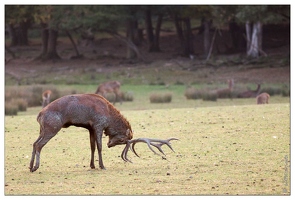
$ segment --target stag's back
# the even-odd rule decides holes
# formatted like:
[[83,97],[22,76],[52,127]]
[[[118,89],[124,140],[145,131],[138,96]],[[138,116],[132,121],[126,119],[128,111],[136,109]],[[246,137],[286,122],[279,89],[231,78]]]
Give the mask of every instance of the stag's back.
[[268,93],[262,93],[256,97],[257,104],[268,104],[268,103],[270,96]]
[[60,98],[54,101],[46,107],[42,109],[38,116],[37,120],[41,124],[45,123],[49,123],[53,126],[50,127],[56,126],[57,128],[66,127],[73,125],[81,127],[85,127],[95,123],[103,124],[107,124],[108,116],[109,118],[110,109],[115,109],[106,99],[99,95],[93,94],[76,94],[74,95],[68,95]]

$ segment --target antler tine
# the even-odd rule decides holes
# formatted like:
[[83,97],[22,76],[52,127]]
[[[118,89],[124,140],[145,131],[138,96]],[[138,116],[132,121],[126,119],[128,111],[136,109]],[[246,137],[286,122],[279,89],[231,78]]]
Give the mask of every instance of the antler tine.
[[125,162],[129,162],[133,163],[127,158],[127,154],[129,149],[130,148],[133,153],[137,156],[139,157],[135,150],[135,144],[139,142],[143,142],[146,143],[151,151],[158,155],[161,155],[155,151],[151,146],[151,145],[155,147],[164,155],[165,155],[161,147],[165,144],[174,152],[175,152],[169,142],[172,140],[179,140],[176,138],[170,138],[166,140],[155,139],[145,138],[137,138],[139,139],[129,140],[128,140],[124,149],[122,152],[121,157]]
[[[154,152],[155,154],[159,155],[158,153],[153,150],[155,149],[152,149],[150,145],[156,146],[153,144],[152,144],[150,140],[152,139],[144,138],[139,138],[135,140],[133,140],[129,141],[133,143],[132,146],[131,150],[139,157],[137,153],[136,152],[134,147],[137,142],[143,142],[147,144],[150,150]],[[158,149],[160,148],[158,147],[157,147]]]
[[168,143],[172,140],[180,140],[176,138],[170,138],[164,141],[168,141],[165,143],[173,152],[175,152],[172,147],[170,143]]
[[126,144],[126,145],[123,151],[122,152],[121,157],[125,162],[129,162],[132,163],[132,161],[130,161],[127,157],[127,153],[130,146],[130,142],[128,141]]
[[[155,140],[151,141],[151,144],[151,145],[156,147],[162,154],[166,156],[162,149],[161,150],[161,146],[165,144],[174,152],[175,152],[169,142],[172,140],[179,140],[176,138],[170,138],[166,140]],[[160,142],[157,144],[153,144],[152,142]]]

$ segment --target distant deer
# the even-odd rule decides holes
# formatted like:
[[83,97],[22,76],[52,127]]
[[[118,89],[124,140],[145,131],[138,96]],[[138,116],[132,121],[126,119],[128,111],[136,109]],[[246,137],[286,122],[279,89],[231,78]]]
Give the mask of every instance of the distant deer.
[[169,142],[172,140],[179,140],[175,138],[170,138],[166,140],[145,138],[140,138],[131,140],[133,137],[133,132],[130,124],[116,108],[111,103],[101,96],[96,94],[77,94],[73,95],[68,95],[57,99],[41,110],[37,117],[37,120],[40,125],[40,131],[39,136],[33,144],[33,150],[29,168],[32,173],[39,168],[40,162],[40,154],[43,147],[52,138],[63,128],[67,128],[71,126],[81,127],[89,130],[90,137],[91,155],[90,167],[95,169],[94,160],[95,145],[97,145],[99,166],[101,169],[105,169],[102,159],[102,135],[104,134],[110,138],[107,144],[109,148],[118,145],[126,144],[126,145],[121,154],[121,158],[125,161],[131,162],[127,157],[128,150],[130,149],[138,156],[134,148],[134,144],[141,142],[147,143],[150,150],[157,154],[151,147],[152,146],[156,147],[161,153],[165,155],[161,147],[166,144],[171,150],[173,150]]
[[52,91],[51,90],[47,90],[43,92],[42,95],[42,106],[43,108],[49,104],[50,102],[50,98]]
[[120,83],[119,81],[107,81],[109,82],[105,82],[99,85],[95,93],[95,94],[99,94],[103,96],[105,98],[107,93],[111,93],[115,94],[115,99],[113,103],[115,106],[115,102],[118,100],[119,100],[121,105],[122,103],[122,95],[120,89],[121,84]]
[[269,94],[264,92],[265,93],[262,93],[256,97],[257,104],[268,104],[268,103],[270,96]]
[[238,94],[237,97],[240,98],[249,98],[256,97],[259,93],[261,88],[261,84],[257,84],[257,86],[256,90],[248,90],[244,92]]
[[232,79],[227,80],[228,82],[228,88],[220,89],[216,90],[217,96],[219,98],[227,98],[232,96],[233,87],[234,85],[234,80]]

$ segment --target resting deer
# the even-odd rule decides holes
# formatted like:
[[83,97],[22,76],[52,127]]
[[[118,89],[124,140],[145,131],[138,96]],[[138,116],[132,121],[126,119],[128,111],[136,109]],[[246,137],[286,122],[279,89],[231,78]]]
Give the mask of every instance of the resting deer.
[[262,93],[256,97],[257,104],[268,104],[268,103],[270,96],[269,94],[264,92],[265,93]]
[[50,102],[50,98],[52,91],[51,90],[47,90],[43,92],[42,95],[42,106],[43,108],[49,104]]
[[113,103],[114,105],[117,100],[121,101],[120,102],[120,104],[122,104],[122,100],[121,96],[120,87],[121,85],[119,81],[108,81],[110,82],[105,82],[99,85],[95,93],[95,94],[99,94],[105,97],[107,93],[111,93],[115,94],[115,99]]
[[33,144],[33,149],[30,164],[30,171],[33,172],[39,168],[40,162],[40,153],[45,144],[59,132],[62,128],[66,128],[70,126],[82,127],[89,130],[90,138],[91,154],[90,167],[95,169],[94,160],[95,144],[97,145],[99,162],[100,169],[105,169],[102,159],[102,137],[103,133],[110,138],[107,144],[108,148],[118,145],[127,144],[122,152],[121,157],[124,161],[132,162],[126,157],[131,144],[131,150],[138,156],[134,149],[134,145],[139,142],[143,142],[147,143],[149,148],[154,152],[150,145],[156,147],[161,153],[165,155],[161,148],[161,146],[165,144],[173,151],[169,141],[178,139],[172,138],[166,140],[142,138],[132,140],[133,136],[133,132],[129,123],[111,103],[101,96],[96,94],[77,94],[75,95],[70,95],[62,97],[54,101],[40,111],[37,120],[40,125],[40,134],[36,141]]
[[216,90],[217,96],[219,98],[226,98],[231,97],[232,91],[233,91],[234,81],[233,79],[226,80],[228,81],[228,88],[220,89]]
[[240,93],[239,93],[237,97],[240,98],[249,98],[256,97],[259,93],[261,88],[261,84],[257,84],[257,86],[256,90],[250,90]]

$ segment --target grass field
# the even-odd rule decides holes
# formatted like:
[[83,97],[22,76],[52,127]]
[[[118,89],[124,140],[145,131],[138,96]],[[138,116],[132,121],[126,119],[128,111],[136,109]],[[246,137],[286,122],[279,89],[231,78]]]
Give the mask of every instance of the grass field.
[[[118,146],[108,149],[106,145],[108,139],[103,137],[103,160],[107,170],[93,169],[89,168],[90,156],[89,134],[85,129],[73,127],[61,130],[42,150],[40,167],[35,173],[30,173],[28,168],[31,156],[33,142],[38,138],[39,128],[36,117],[41,107],[29,108],[27,112],[21,112],[16,116],[5,116],[5,186],[4,191],[6,195],[142,195],[290,195],[290,107],[289,98],[273,97],[269,105],[256,105],[254,100],[220,100],[216,102],[188,101],[177,92],[179,98],[174,98],[170,104],[149,104],[147,98],[140,103],[141,95],[135,95],[135,101],[116,105],[131,124],[134,132],[134,138],[144,137],[165,139],[171,137],[178,137],[180,141],[171,141],[175,154],[167,147],[163,147],[166,154],[166,159],[153,154],[145,144],[136,144],[136,150],[141,157],[137,158],[131,151],[128,156],[134,163],[125,163],[120,157],[124,146]],[[182,107],[178,106],[180,102],[185,102]]]

